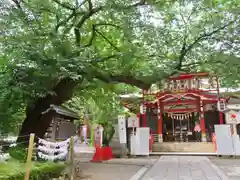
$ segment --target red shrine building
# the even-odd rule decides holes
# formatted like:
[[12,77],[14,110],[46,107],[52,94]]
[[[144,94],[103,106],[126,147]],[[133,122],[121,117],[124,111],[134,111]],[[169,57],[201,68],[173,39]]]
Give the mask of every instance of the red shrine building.
[[138,97],[138,101],[135,99],[124,101],[124,106],[133,111],[134,111],[133,102],[137,103],[141,107],[135,111],[139,118],[139,127],[149,127],[151,132],[154,137],[155,142],[170,142],[174,141],[181,142],[190,142],[195,140],[194,128],[196,124],[200,124],[202,142],[207,141],[211,141],[211,134],[214,128],[214,124],[221,124],[225,123],[225,117],[223,113],[227,99],[220,96],[219,85],[219,80],[217,76],[213,76],[208,73],[200,73],[182,74],[173,77],[169,77],[167,81],[163,83],[164,85],[160,87],[154,85],[147,91],[142,91],[142,95]]

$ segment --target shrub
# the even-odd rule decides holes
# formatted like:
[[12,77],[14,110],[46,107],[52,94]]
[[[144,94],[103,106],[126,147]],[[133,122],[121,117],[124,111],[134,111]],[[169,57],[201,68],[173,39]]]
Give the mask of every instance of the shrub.
[[[65,168],[65,164],[61,163],[36,163],[31,169],[30,176],[29,180],[49,180],[53,178],[57,178],[60,177],[62,173]],[[0,176],[0,180],[19,180],[24,179],[25,173],[25,166],[23,167],[22,167],[21,171],[10,172],[8,173],[3,174]]]
[[8,151],[8,152],[12,158],[21,162],[26,162],[27,156],[27,152],[26,147],[22,146],[17,146],[15,147],[10,147]]

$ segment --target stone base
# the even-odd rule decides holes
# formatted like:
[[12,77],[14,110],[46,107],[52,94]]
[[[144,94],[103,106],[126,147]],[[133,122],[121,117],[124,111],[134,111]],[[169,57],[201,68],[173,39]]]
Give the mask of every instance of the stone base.
[[161,143],[157,143],[153,144],[153,152],[187,152],[204,153],[214,153],[214,147],[213,143],[201,142],[165,142]]
[[116,123],[114,127],[115,128],[115,132],[111,141],[110,144],[111,147],[114,155],[127,156],[128,154],[128,149],[126,144],[121,144],[120,141],[118,131],[118,126]]

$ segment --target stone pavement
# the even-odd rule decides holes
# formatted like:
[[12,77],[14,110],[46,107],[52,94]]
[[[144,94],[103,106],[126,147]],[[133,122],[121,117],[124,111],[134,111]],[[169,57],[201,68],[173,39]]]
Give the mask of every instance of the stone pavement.
[[229,176],[230,180],[240,180],[240,160],[238,157],[237,159],[233,158],[225,158],[223,157],[221,158],[214,157],[209,159],[213,162],[212,163],[216,165]]
[[158,160],[145,174],[141,179],[142,180],[230,180],[223,172],[206,157],[192,156],[161,156]]
[[79,167],[80,171],[77,175],[77,176],[76,180],[130,180],[142,167],[147,166],[152,166],[159,159],[156,157],[148,157],[146,158],[136,158],[128,159],[130,158],[123,159],[125,158],[117,159],[113,159],[106,162],[100,163],[83,162],[79,163]]

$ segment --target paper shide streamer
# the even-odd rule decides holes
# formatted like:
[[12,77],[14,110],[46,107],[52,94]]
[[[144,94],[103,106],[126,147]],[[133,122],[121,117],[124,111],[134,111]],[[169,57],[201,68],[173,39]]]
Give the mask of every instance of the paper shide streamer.
[[38,144],[39,144],[37,148],[38,152],[38,154],[37,152],[39,158],[44,160],[51,161],[62,161],[66,159],[68,152],[70,142],[70,138],[66,140],[61,142],[50,142],[43,139],[39,139]]
[[3,162],[8,160],[9,158],[10,160],[10,156],[9,153],[2,153],[4,154],[0,154],[0,162]]

